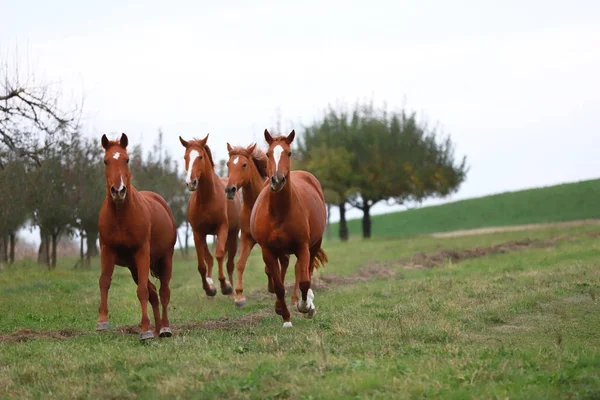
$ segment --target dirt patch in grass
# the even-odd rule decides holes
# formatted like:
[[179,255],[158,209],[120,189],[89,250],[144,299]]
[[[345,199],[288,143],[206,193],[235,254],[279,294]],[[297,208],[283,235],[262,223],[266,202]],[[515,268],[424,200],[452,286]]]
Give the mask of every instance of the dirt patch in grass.
[[[496,254],[502,254],[536,248],[549,248],[555,246],[558,242],[576,239],[579,235],[572,236],[559,236],[545,240],[535,240],[527,239],[507,242],[492,246],[463,249],[445,249],[430,253],[418,253],[408,258],[385,261],[371,261],[352,274],[345,276],[334,274],[325,274],[316,276],[312,279],[316,287],[327,289],[379,278],[388,279],[397,277],[401,269],[409,270],[414,269],[428,269],[445,265],[449,263],[457,263],[463,260],[478,258]],[[600,232],[587,232],[584,236],[600,237]]]
[[67,329],[51,331],[35,331],[27,329],[22,329],[16,332],[8,334],[0,335],[0,342],[24,342],[33,339],[47,338],[62,339],[67,339],[74,336],[79,335],[86,332],[71,329]]
[[518,231],[539,229],[555,227],[572,227],[590,225],[600,225],[600,219],[585,219],[585,220],[550,223],[543,223],[509,226],[489,227],[454,231],[448,232],[440,232],[431,234],[432,237],[439,238],[448,238],[484,234]]

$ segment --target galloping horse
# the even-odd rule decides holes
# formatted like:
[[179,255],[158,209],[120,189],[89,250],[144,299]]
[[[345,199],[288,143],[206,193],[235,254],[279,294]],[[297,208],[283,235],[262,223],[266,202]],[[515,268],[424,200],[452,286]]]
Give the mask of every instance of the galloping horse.
[[326,224],[326,209],[323,192],[319,181],[310,173],[303,171],[291,171],[291,146],[295,136],[294,130],[287,136],[272,137],[266,128],[263,135],[269,146],[267,154],[268,160],[268,173],[270,177],[270,184],[262,189],[252,210],[250,226],[253,237],[261,247],[264,261],[269,274],[273,281],[277,298],[275,306],[276,313],[281,315],[284,321],[283,327],[291,327],[290,314],[285,302],[284,277],[280,276],[278,261],[282,255],[294,254],[297,259],[295,271],[302,297],[298,303],[298,310],[311,318],[316,311],[314,304],[314,294],[311,288],[311,279],[314,268],[327,262],[327,256],[321,246]]
[[[96,330],[105,330],[109,328],[107,299],[115,264],[128,268],[137,286],[137,295],[141,305],[142,314],[140,340],[147,340],[155,336],[172,337],[167,312],[170,296],[169,284],[172,272],[172,260],[176,238],[176,225],[169,206],[161,196],[153,192],[136,190],[132,184],[127,151],[128,137],[123,133],[119,141],[109,141],[106,135],[102,135],[102,145],[105,150],[104,158],[107,195],[101,207],[99,218],[99,234],[101,253],[100,298],[99,315]],[[162,321],[160,316],[159,301],[155,285],[149,280],[149,273],[160,279],[160,303],[162,303]],[[147,309],[148,299],[152,305],[155,321],[155,329],[154,334],[149,328],[149,319]]]
[[[186,183],[189,190],[193,192],[188,203],[187,216],[193,230],[194,240],[198,262],[198,269],[202,278],[203,288],[206,294],[211,297],[217,295],[214,287],[212,278],[213,260],[206,242],[206,235],[217,235],[217,245],[216,254],[221,291],[223,295],[233,294],[233,286],[229,283],[233,281],[234,259],[237,249],[238,234],[240,229],[239,219],[241,204],[240,197],[236,196],[235,201],[228,201],[225,194],[226,179],[218,177],[214,170],[214,164],[210,148],[206,145],[208,134],[204,139],[187,141],[179,137],[181,143],[185,149],[185,167],[187,172]],[[228,255],[227,262],[228,282],[223,272],[223,261],[226,251]]]
[[[236,296],[235,301],[236,307],[243,308],[246,304],[246,300],[243,294],[243,275],[248,257],[256,243],[250,231],[250,219],[252,210],[258,196],[268,180],[267,165],[267,155],[254,144],[246,148],[242,147],[233,147],[227,142],[229,157],[227,164],[228,170],[228,182],[225,191],[229,200],[234,200],[236,192],[240,189],[242,190],[242,206],[240,215],[241,235],[241,252],[236,265],[237,273],[237,281],[235,287]],[[281,264],[282,273],[284,277],[289,263],[289,255],[284,255],[279,260]],[[298,301],[298,287],[297,282],[292,297],[292,304],[295,305]],[[268,284],[268,292],[275,293],[273,281],[269,276]],[[269,274],[265,265],[265,273]]]

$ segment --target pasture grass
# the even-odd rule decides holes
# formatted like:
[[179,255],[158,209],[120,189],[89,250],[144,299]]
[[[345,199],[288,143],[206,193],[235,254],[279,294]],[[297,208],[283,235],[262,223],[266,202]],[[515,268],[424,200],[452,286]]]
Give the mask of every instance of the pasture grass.
[[[600,218],[600,179],[596,179],[552,186],[498,194],[417,209],[372,216],[372,237],[390,237],[407,236],[476,228],[559,222]],[[360,218],[348,221],[349,234],[360,236],[362,231]],[[336,236],[339,227],[337,223],[331,225],[332,236]]]
[[[248,305],[245,310],[236,310],[231,299],[220,294],[209,300],[202,291],[194,260],[176,260],[170,314],[175,336],[142,345],[131,327],[140,321],[136,289],[126,269],[116,268],[109,297],[111,332],[94,332],[99,297],[97,263],[91,271],[71,270],[69,259],[51,273],[35,265],[21,264],[0,271],[0,398],[273,398],[315,399],[352,398],[496,398],[501,399],[600,398],[600,242],[596,234],[599,227],[584,226],[442,239],[402,238],[326,244],[330,263],[317,274],[315,290],[318,313],[312,321],[292,312],[293,329],[282,329],[282,319],[273,312],[273,299],[266,291],[266,281],[257,248],[251,256],[245,276]],[[445,261],[435,268],[420,268],[407,262],[413,254],[491,246],[511,241],[546,240],[560,236],[545,246],[467,259],[457,262]]]

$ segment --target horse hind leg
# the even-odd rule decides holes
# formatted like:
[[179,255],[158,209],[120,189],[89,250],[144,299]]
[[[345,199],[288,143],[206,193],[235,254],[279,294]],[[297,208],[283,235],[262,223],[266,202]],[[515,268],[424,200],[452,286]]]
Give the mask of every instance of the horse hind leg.
[[[233,284],[234,280],[234,275],[235,265],[234,261],[238,246],[238,230],[229,231],[226,245],[227,249],[227,271],[230,283]],[[233,286],[232,288],[231,296],[233,296]]]
[[159,293],[162,306],[162,312],[161,327],[159,333],[159,337],[171,337],[172,335],[167,311],[170,300],[170,281],[172,274],[172,260],[173,252],[163,259],[159,274],[160,284],[160,289]]
[[218,266],[219,279],[221,288],[222,295],[230,295],[233,291],[233,287],[231,283],[226,279],[223,269],[223,264],[225,253],[225,248],[227,240],[228,230],[227,224],[222,224],[219,229],[217,236],[217,247],[215,256],[217,260]]
[[156,287],[150,280],[148,280],[149,300],[152,306],[155,323],[154,336],[158,337],[160,333],[161,325],[160,306],[159,299]]

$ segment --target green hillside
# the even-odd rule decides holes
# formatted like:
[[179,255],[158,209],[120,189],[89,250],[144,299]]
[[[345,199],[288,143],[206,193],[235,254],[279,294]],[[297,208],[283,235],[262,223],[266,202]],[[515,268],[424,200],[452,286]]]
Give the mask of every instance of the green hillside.
[[[559,222],[595,218],[600,218],[600,179],[597,179],[513,192],[509,192],[434,206],[373,216],[372,232],[374,237],[387,237],[412,235],[496,226],[504,226],[537,223]],[[361,234],[361,219],[349,221],[350,234],[354,236]],[[337,235],[338,223],[331,226],[333,236]]]

